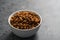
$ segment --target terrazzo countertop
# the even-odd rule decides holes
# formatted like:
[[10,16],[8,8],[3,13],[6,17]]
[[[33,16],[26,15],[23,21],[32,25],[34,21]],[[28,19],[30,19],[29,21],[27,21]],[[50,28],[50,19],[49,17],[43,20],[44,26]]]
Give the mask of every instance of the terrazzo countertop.
[[[0,40],[60,40],[60,0],[0,0]],[[11,13],[18,10],[23,10],[21,9],[25,10],[23,9],[33,10],[39,12],[39,13],[42,17],[43,20],[40,28],[36,35],[33,36],[28,38],[21,38],[13,34],[11,30],[10,31],[10,27],[8,23],[8,18]]]

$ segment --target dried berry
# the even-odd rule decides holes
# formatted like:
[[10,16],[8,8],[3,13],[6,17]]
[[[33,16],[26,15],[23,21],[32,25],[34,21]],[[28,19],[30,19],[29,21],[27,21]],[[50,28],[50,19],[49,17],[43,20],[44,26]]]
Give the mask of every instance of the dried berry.
[[40,19],[37,14],[33,13],[35,12],[25,11],[21,11],[17,12],[11,17],[10,22],[12,26],[13,24],[13,27],[20,29],[30,29],[35,27],[40,23]]

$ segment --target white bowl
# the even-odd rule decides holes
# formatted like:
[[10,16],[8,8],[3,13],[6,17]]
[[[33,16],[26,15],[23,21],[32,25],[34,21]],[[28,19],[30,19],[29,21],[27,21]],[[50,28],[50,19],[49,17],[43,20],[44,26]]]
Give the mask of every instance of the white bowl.
[[[35,34],[38,30],[42,22],[42,19],[40,15],[38,15],[40,14],[35,11],[31,10],[20,10],[15,12],[14,12],[9,16],[8,21],[8,22],[11,27],[12,32],[18,36],[21,37],[25,38],[23,37],[29,37]],[[35,28],[31,29],[18,29],[14,27],[10,24],[10,20],[13,15],[17,12],[19,12],[20,11],[30,11],[34,12],[40,17],[41,21],[40,22]]]

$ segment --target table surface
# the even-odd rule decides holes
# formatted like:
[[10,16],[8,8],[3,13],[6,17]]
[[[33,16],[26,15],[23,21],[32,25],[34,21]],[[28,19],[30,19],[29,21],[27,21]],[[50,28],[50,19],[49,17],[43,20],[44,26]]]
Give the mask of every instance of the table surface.
[[[0,40],[60,40],[60,0],[0,0]],[[33,36],[28,38],[24,38],[24,39],[17,36],[12,33],[9,26],[8,22],[8,18],[11,13],[18,10],[23,10],[21,9],[25,10],[23,9],[33,10],[39,12],[39,13],[41,16],[43,20],[40,28],[36,35]]]

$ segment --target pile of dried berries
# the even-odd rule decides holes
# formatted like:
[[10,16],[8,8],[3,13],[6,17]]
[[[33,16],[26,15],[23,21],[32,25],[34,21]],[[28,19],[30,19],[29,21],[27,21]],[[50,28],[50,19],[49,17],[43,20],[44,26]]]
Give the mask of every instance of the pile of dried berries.
[[27,11],[19,11],[21,12],[17,12],[11,17],[10,21],[11,25],[12,25],[16,28],[21,29],[30,29],[35,27],[40,23],[40,19],[38,15],[35,14],[35,12]]

